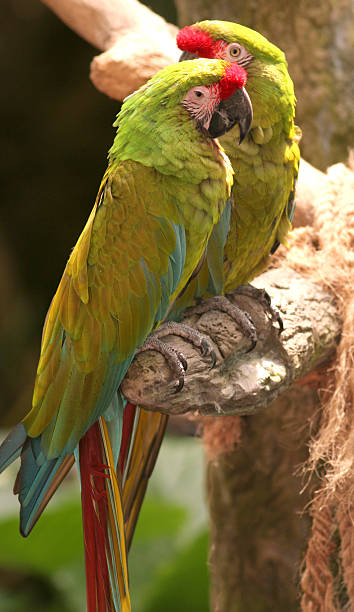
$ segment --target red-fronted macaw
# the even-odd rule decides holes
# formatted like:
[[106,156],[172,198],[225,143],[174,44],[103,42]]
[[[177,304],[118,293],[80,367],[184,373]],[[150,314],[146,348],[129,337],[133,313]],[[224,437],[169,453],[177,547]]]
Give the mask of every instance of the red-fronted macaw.
[[[191,305],[196,297],[216,296],[235,289],[249,282],[265,268],[270,256],[281,242],[287,244],[286,237],[291,227],[291,222],[294,211],[294,196],[300,156],[298,144],[299,133],[294,124],[295,106],[296,100],[284,53],[256,31],[238,24],[224,21],[204,21],[184,28],[177,34],[177,43],[182,52],[181,61],[198,57],[219,58],[241,66],[247,71],[247,90],[253,106],[253,123],[247,136],[239,143],[239,131],[237,126],[219,139],[235,170],[230,226],[223,219],[215,226],[209,241],[205,261],[199,273],[175,303],[170,318],[178,318],[185,308]],[[136,416],[128,461],[125,465],[123,495],[125,508],[127,539],[131,540],[149,477],[152,471],[164,433],[168,417],[158,413],[146,413],[140,410],[135,414],[134,407],[129,407],[131,414]],[[220,299],[211,299],[197,308],[200,312],[206,308],[221,306]],[[241,287],[240,291],[253,293],[251,287]],[[227,312],[229,303],[222,303]]]
[[70,467],[74,452],[80,474],[85,546],[88,611],[130,610],[122,507],[115,465],[119,453],[124,407],[118,388],[138,348],[163,319],[201,260],[213,227],[220,219],[231,191],[233,172],[228,159],[214,139],[238,123],[242,133],[246,134],[251,123],[252,109],[244,87],[247,73],[236,65],[217,60],[178,64],[164,69],[125,101],[115,123],[117,133],[109,153],[109,161],[91,214],[71,254],[45,320],[31,411],[0,446],[0,471],[21,454],[21,465],[15,486],[20,502],[20,528],[23,535],[28,535],[52,494]]

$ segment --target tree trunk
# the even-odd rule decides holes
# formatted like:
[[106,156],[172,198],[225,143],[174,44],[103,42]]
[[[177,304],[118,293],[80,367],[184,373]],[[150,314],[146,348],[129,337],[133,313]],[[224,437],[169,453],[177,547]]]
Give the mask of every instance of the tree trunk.
[[294,611],[298,609],[299,583],[299,571],[310,530],[310,519],[303,509],[310,500],[310,491],[308,487],[300,496],[304,483],[301,473],[294,475],[294,468],[302,464],[307,458],[306,441],[303,430],[299,425],[298,414],[300,410],[305,423],[319,407],[316,391],[308,387],[293,387],[291,391],[284,395],[256,417],[241,417],[242,442],[235,451],[209,456],[207,468],[208,501],[211,525],[211,546],[209,556],[211,583],[211,608],[213,612],[257,612]]

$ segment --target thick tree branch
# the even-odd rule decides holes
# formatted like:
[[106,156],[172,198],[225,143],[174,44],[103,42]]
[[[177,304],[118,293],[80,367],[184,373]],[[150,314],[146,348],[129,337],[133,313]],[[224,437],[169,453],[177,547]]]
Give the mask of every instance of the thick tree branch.
[[203,358],[192,345],[175,336],[168,337],[169,344],[183,353],[189,362],[183,391],[175,393],[173,376],[162,356],[151,351],[137,355],[122,385],[122,389],[129,401],[142,405],[146,408],[172,414],[195,412],[204,415],[252,414],[257,410],[266,406],[296,380],[330,357],[335,348],[340,332],[341,326],[333,296],[318,285],[289,270],[270,270],[257,278],[254,284],[267,290],[272,299],[272,304],[280,310],[285,329],[281,336],[259,303],[248,297],[231,294],[230,300],[250,313],[256,325],[259,339],[256,348],[248,353],[249,340],[243,337],[236,324],[228,315],[215,311],[198,316],[189,316],[183,321],[210,336],[217,354],[217,366],[211,370],[209,362]]
[[178,27],[167,23],[164,19],[136,0],[43,0],[58,16],[64,22],[80,36],[105,53],[94,58],[91,64],[90,78],[98,90],[113,98],[121,100],[144,83],[160,69],[178,60],[179,54],[175,40]]

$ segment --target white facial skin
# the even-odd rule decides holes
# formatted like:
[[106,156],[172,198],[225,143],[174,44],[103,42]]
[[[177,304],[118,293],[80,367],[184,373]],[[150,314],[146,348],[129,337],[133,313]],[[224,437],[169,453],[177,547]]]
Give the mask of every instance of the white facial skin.
[[225,41],[220,41],[220,45],[214,56],[216,58],[224,60],[233,63],[235,62],[242,67],[246,68],[253,58],[252,54],[244,47],[240,44],[235,42],[233,43],[228,43]]
[[226,44],[224,52],[224,60],[231,62],[237,62],[241,66],[245,67],[249,64],[253,57],[243,46],[238,43],[230,43]]
[[181,103],[195,120],[206,130],[208,130],[214,110],[220,102],[220,97],[218,84],[213,84],[209,86],[196,86],[189,90]]

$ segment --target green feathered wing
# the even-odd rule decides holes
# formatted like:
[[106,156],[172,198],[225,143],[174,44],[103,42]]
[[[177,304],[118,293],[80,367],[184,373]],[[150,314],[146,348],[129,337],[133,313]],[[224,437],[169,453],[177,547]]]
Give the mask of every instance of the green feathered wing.
[[[155,325],[167,313],[171,296],[182,281],[186,250],[185,232],[175,206],[173,219],[158,217],[154,209],[157,195],[154,178],[155,170],[141,166],[135,162],[126,161],[107,173],[96,204],[81,236],[71,255],[46,319],[34,393],[32,410],[23,421],[28,434],[33,438],[42,434],[42,449],[48,459],[72,452],[83,434],[109,406],[113,390],[118,387],[138,347]],[[138,195],[142,185],[145,189],[144,199]]]

